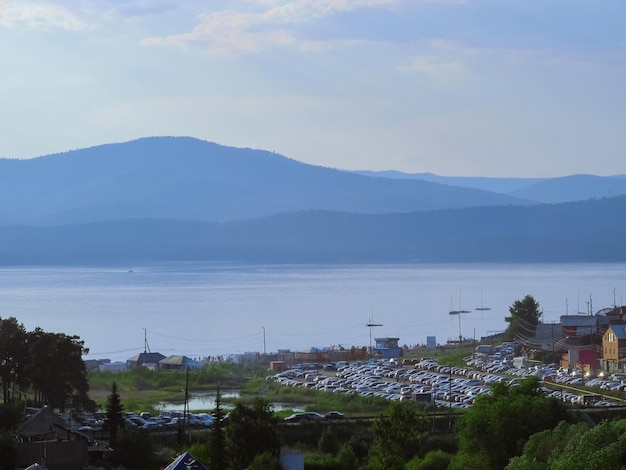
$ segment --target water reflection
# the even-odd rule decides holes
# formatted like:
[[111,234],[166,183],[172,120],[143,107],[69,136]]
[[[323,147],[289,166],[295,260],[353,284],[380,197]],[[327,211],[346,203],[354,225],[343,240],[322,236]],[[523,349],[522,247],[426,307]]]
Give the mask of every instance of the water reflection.
[[[215,409],[215,403],[216,393],[200,393],[198,394],[190,394],[188,402],[189,410],[193,412],[198,411],[209,411]],[[160,402],[156,408],[161,411],[182,411],[184,407],[183,403]],[[240,397],[239,392],[235,390],[231,391],[222,391],[222,408],[228,409],[232,407],[230,403],[223,402],[225,399],[232,400]],[[292,409],[295,411],[304,411],[303,407],[297,404],[281,403],[272,403],[274,411],[278,411],[286,409]]]

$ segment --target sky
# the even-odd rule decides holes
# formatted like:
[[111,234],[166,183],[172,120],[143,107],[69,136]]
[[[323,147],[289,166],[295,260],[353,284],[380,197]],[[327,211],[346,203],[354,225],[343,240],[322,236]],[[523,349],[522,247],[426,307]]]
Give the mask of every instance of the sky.
[[0,0],[0,158],[26,158],[149,136],[174,135],[191,136],[229,146],[265,149],[314,165],[355,170],[396,170],[413,173],[428,172],[449,176],[552,177],[581,173],[601,175],[626,174],[626,2],[622,0],[71,0],[32,1]]

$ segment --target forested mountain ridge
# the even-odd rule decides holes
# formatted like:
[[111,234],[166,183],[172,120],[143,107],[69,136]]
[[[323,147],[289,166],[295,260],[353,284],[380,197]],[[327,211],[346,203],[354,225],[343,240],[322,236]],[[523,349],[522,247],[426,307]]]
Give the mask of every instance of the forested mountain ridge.
[[[26,160],[0,160],[0,265],[79,264],[131,264],[174,261],[226,261],[254,263],[475,262],[519,262],[626,261],[626,220],[626,196],[556,204],[529,205],[525,200],[495,193],[425,181],[370,177],[339,170],[308,165],[271,152],[226,147],[192,138],[161,137],[141,139],[121,144],[111,144]],[[491,182],[478,179],[475,183],[516,184],[521,192],[534,185],[540,187],[548,181],[508,180]]]
[[493,177],[465,177],[443,176],[427,173],[406,173],[395,171],[358,171],[357,173],[369,176],[408,180],[422,180],[461,187],[479,189],[513,196],[537,203],[549,203],[570,202],[596,198],[612,197],[626,194],[626,175],[601,176],[585,174],[580,174],[550,178]]
[[25,160],[0,159],[0,224],[58,225],[132,218],[153,218],[187,220],[220,221],[248,219],[303,210],[322,210],[378,214],[467,207],[527,204],[519,198],[473,189],[456,187],[417,180],[405,181],[368,177],[344,171],[305,164],[268,151],[228,147],[188,137],[151,137],[118,144],[110,144]]
[[0,265],[33,264],[111,264],[136,265],[140,263],[175,261],[221,261],[251,263],[343,263],[402,262],[601,262],[626,261],[626,219],[619,214],[626,214],[626,196],[581,202],[523,207],[494,207],[373,215],[318,211],[306,211],[237,222],[216,222],[134,219],[43,228],[28,226],[0,227]]

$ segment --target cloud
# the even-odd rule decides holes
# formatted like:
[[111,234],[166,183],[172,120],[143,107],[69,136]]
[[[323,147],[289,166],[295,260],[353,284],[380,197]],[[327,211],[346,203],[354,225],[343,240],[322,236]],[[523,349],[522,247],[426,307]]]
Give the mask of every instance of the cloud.
[[425,74],[434,78],[453,78],[462,74],[465,69],[461,60],[443,61],[435,56],[417,56],[412,58],[411,63],[407,65],[398,67],[401,71],[405,71]]
[[81,30],[86,28],[86,24],[77,17],[69,10],[63,7],[49,3],[40,4],[5,1],[0,0],[0,26],[10,28],[39,29],[57,29],[73,31]]
[[141,41],[141,45],[163,45],[186,46],[197,44],[205,45],[210,53],[221,55],[235,55],[241,53],[257,52],[266,48],[293,45],[297,45],[302,49],[314,49],[313,41],[299,39],[295,30],[296,25],[303,24],[337,13],[346,12],[361,8],[387,6],[395,4],[400,0],[297,0],[287,1],[261,0],[253,3],[264,8],[258,12],[246,12],[231,10],[199,14],[200,24],[190,32],[176,35],[147,37]]

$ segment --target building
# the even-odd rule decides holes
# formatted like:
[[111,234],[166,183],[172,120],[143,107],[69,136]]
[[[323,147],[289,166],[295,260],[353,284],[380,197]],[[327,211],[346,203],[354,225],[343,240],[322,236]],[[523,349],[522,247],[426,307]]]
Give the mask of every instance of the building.
[[398,357],[402,356],[402,348],[398,347],[399,338],[383,337],[385,338],[375,338],[375,347],[373,348],[373,352],[375,356],[379,356],[385,358],[391,358]]
[[602,338],[603,364],[604,368],[609,372],[613,372],[617,371],[621,372],[625,371],[624,364],[626,360],[626,324],[610,324]]
[[18,468],[24,468],[34,463],[42,465],[49,469],[82,470],[87,467],[89,460],[89,440],[85,435],[72,431],[65,427],[65,421],[48,407],[44,407],[17,428],[16,433],[18,444],[16,461]]
[[597,333],[598,329],[598,317],[594,315],[564,315],[559,318],[562,326],[562,333],[563,337],[569,337],[576,338],[574,337],[586,336]]
[[163,354],[156,352],[155,353],[149,352],[144,352],[136,355],[130,358],[126,362],[126,369],[132,369],[140,367],[144,367],[152,370],[156,369],[160,360],[165,359],[165,357]]
[[198,362],[186,356],[182,355],[172,355],[159,361],[158,362],[158,368],[164,370],[184,370],[191,369],[189,370],[199,369],[203,366]]

